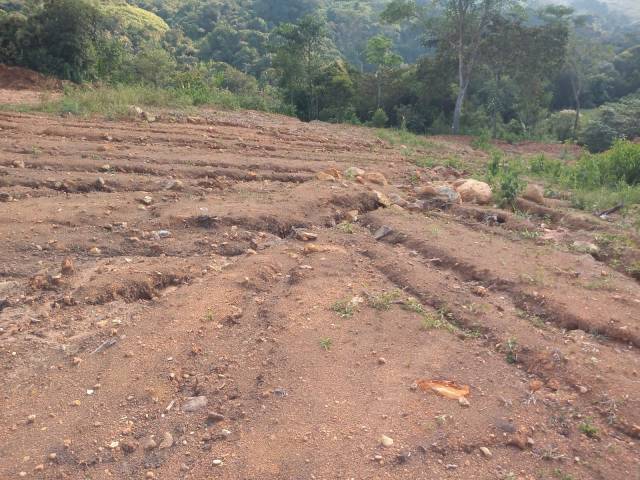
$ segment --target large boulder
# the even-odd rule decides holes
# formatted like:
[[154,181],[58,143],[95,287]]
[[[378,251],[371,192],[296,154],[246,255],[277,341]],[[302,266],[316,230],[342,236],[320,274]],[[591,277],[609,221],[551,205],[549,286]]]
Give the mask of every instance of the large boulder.
[[460,196],[463,202],[472,203],[476,203],[482,205],[490,203],[492,199],[492,192],[491,188],[487,183],[472,179],[460,180],[454,184],[454,187]]
[[544,190],[542,186],[533,183],[529,183],[526,188],[521,197],[532,202],[539,204],[544,205]]

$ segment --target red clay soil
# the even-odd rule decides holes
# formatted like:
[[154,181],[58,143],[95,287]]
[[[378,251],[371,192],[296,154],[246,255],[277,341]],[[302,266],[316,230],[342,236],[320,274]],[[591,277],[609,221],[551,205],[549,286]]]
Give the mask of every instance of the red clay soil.
[[0,64],[0,89],[15,90],[57,90],[62,88],[62,81],[25,68]]
[[[609,266],[607,257],[576,248],[576,241],[597,242],[597,236],[633,238],[624,228],[557,203],[525,219],[498,208],[465,205],[447,209],[404,209],[418,181],[442,174],[442,170],[417,169],[402,152],[363,128],[302,123],[290,118],[251,112],[209,112],[199,117],[163,116],[159,122],[87,120],[0,112],[0,352],[1,364],[0,478],[95,479],[607,479],[638,478],[640,423],[640,286],[630,275]],[[452,381],[471,390],[462,402],[417,388],[422,379]],[[338,173],[351,166],[385,175],[389,185],[355,181]],[[432,153],[446,158],[460,147],[442,136]]]

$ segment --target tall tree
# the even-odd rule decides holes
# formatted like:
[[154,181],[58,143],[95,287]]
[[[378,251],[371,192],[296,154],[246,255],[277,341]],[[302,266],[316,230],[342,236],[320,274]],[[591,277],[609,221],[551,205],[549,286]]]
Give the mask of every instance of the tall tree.
[[328,63],[326,54],[330,47],[326,26],[323,19],[312,15],[307,15],[296,24],[287,23],[279,26],[273,32],[271,42],[271,48],[274,54],[273,65],[278,72],[281,86],[289,98],[290,102],[296,106],[300,115],[307,120],[318,119],[319,103],[317,87],[317,80],[323,66]]
[[376,35],[369,40],[364,53],[365,61],[376,68],[375,74],[377,91],[376,102],[376,107],[380,109],[381,101],[383,77],[390,68],[400,65],[403,57],[393,52],[391,39],[383,35]]
[[456,56],[458,64],[458,89],[452,124],[452,130],[454,134],[459,133],[463,105],[469,88],[470,82],[480,56],[483,36],[487,33],[491,18],[502,14],[506,6],[512,0],[433,0],[430,8],[418,3],[414,0],[392,0],[382,14],[382,20],[393,24],[403,20],[412,20],[421,25],[424,30],[426,43],[435,43],[438,48],[450,49]]

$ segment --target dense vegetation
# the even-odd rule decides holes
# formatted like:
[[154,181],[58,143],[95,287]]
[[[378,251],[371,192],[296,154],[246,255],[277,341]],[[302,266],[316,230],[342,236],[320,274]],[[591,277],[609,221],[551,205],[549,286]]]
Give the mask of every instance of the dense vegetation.
[[[582,142],[594,151],[606,150],[619,138],[640,136],[640,26],[596,0],[575,0],[576,10],[544,3],[501,0],[175,0],[0,0],[0,63],[21,65],[80,84],[89,82],[109,85],[118,93],[122,109],[127,100],[146,98],[150,103],[184,105],[218,104],[293,113],[305,120],[316,119],[396,127],[417,132],[482,134],[514,141],[533,137]],[[66,107],[79,110],[88,93],[76,93]]]

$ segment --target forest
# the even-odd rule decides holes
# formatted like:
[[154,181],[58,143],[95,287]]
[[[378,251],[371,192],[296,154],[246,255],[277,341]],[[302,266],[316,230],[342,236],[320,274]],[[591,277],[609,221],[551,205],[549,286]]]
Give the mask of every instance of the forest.
[[545,2],[506,0],[136,0],[120,0],[0,0],[0,63],[27,67],[78,84],[153,92],[193,105],[226,104],[291,114],[307,121],[347,122],[433,134],[450,133],[499,138],[513,143],[526,138],[576,142],[594,151],[607,150],[617,138],[634,138],[640,134],[640,16],[631,4],[626,14],[598,0],[576,0],[569,6]]

